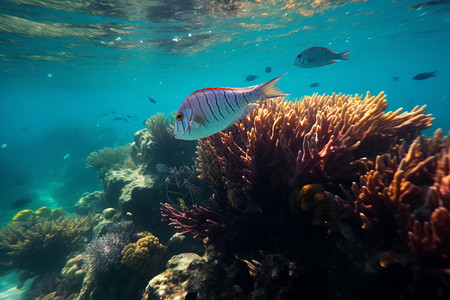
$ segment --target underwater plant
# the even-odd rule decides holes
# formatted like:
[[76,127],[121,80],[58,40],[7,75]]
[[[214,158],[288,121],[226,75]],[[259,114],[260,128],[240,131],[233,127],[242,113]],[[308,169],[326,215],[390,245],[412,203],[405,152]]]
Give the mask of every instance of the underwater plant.
[[147,128],[136,133],[134,138],[135,142],[132,145],[132,158],[139,164],[143,174],[157,173],[156,164],[163,164],[169,167],[179,167],[192,164],[192,158],[195,152],[196,141],[189,142],[176,140],[173,134],[173,128],[174,118],[172,114],[166,116],[162,113],[158,113],[149,118],[145,123]]
[[91,152],[87,158],[87,163],[86,167],[96,169],[102,178],[106,172],[113,169],[127,168],[134,169],[136,168],[136,166],[130,155],[130,145],[126,145],[112,148],[108,147],[98,150],[100,151]]
[[[83,245],[81,238],[90,230],[91,226],[90,221],[88,217],[76,217],[68,215],[55,216],[61,214],[63,210],[51,210],[45,207],[34,212],[30,210],[19,212],[13,219],[11,223],[0,229],[0,264],[8,270],[25,270],[21,279],[23,283],[29,278],[47,273],[61,268],[64,264],[67,255],[76,251]],[[54,217],[51,216],[54,211]]]

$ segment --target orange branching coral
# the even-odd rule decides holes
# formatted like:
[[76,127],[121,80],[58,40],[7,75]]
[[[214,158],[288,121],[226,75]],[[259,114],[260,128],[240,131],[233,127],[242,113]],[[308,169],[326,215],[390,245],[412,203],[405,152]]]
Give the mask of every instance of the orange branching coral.
[[419,137],[412,143],[407,152],[404,144],[399,147],[400,162],[388,156],[377,158],[375,168],[361,177],[361,188],[354,184],[352,190],[356,197],[355,210],[360,216],[363,222],[363,228],[381,234],[384,244],[398,239],[409,246],[416,253],[448,260],[450,255],[450,174],[449,168],[450,136],[442,137],[442,131],[437,130],[433,138]]
[[430,127],[433,118],[423,113],[426,107],[416,107],[410,112],[399,113],[401,109],[385,113],[387,106],[384,93],[372,97],[368,92],[366,97],[335,94],[330,96],[322,95],[307,96],[302,101],[288,102],[280,98],[262,101],[258,109],[224,131],[201,140],[197,149],[201,178],[206,180],[215,188],[217,193],[222,193],[236,209],[242,210],[252,206],[256,199],[267,196],[268,188],[275,185],[290,189],[310,183],[320,184],[327,190],[337,188],[338,182],[349,185],[363,172],[368,171],[364,161],[386,151],[401,139],[414,138],[420,130]]

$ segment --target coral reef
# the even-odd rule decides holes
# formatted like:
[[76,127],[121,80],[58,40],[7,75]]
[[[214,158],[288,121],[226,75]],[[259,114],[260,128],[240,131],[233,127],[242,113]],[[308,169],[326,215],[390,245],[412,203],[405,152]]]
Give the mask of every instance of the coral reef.
[[197,149],[201,178],[205,180],[215,189],[216,193],[225,194],[234,208],[242,211],[252,206],[277,186],[299,187],[309,183],[320,184],[328,191],[337,191],[339,184],[350,186],[351,182],[357,180],[361,173],[367,171],[364,161],[387,151],[400,140],[414,138],[420,130],[428,128],[431,124],[432,118],[428,115],[423,114],[425,107],[416,107],[410,112],[400,113],[400,109],[394,112],[385,112],[387,106],[384,93],[372,97],[368,92],[366,97],[342,95],[322,96],[314,95],[293,103],[278,98],[260,102],[259,108],[226,130],[201,140]]
[[102,191],[96,191],[88,193],[90,192],[83,193],[81,197],[75,205],[75,212],[80,215],[87,215],[90,213],[100,213],[102,210],[104,200],[104,196]]
[[407,247],[416,259],[420,258],[420,263],[433,267],[450,268],[450,161],[449,157],[450,145],[450,134],[443,138],[442,131],[438,130],[434,133],[433,138],[419,137],[407,148],[406,144],[399,145],[398,156],[386,155],[377,157],[374,169],[361,176],[360,186],[354,184],[352,189],[356,199],[354,206],[355,212],[360,216],[363,228],[374,236],[376,244],[383,248],[393,249],[391,245],[404,245],[399,250],[404,251]]
[[49,210],[46,206],[35,211],[27,210],[19,212],[13,219],[11,223],[4,227],[0,231],[0,263],[8,269],[24,270],[22,281],[35,276],[51,272],[63,266],[67,255],[79,249],[82,244],[81,239],[91,228],[90,220],[86,217],[75,217],[67,215],[60,209]]
[[84,261],[85,269],[88,269],[91,274],[107,274],[112,272],[119,268],[122,257],[121,253],[124,247],[131,242],[133,231],[133,224],[129,221],[123,221],[111,224],[105,229],[106,233],[103,235],[91,241],[86,248],[84,256]]
[[128,168],[132,169],[137,168],[133,160],[130,155],[130,145],[121,146],[113,148],[107,147],[95,152],[91,152],[87,159],[87,163],[86,167],[96,169],[98,172],[101,179],[105,173],[110,170],[115,169]]
[[173,130],[174,117],[170,114],[167,118],[163,113],[158,113],[148,119],[145,123],[147,128],[140,131],[135,134],[134,143],[132,143],[132,157],[139,166],[142,174],[150,174],[157,173],[156,164],[163,164],[169,167],[181,167],[185,165],[192,165],[193,162],[192,157],[194,156],[196,143],[195,141],[186,142],[174,139]]
[[71,285],[75,286],[79,286],[78,291],[81,286],[85,275],[85,271],[82,267],[83,262],[84,258],[82,254],[79,254],[74,257],[70,259],[66,262],[66,264],[61,271],[61,276],[68,281]]
[[166,248],[160,243],[158,238],[148,232],[144,232],[139,234],[139,236],[143,236],[139,240],[134,243],[127,244],[122,251],[122,258],[121,262],[132,269],[139,272],[146,273],[151,273],[155,271],[159,266],[164,255]]

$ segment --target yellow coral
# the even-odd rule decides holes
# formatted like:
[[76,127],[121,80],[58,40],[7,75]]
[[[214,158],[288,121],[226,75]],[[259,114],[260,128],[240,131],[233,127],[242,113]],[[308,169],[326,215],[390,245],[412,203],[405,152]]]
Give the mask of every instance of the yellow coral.
[[11,223],[19,223],[31,221],[34,219],[35,215],[33,210],[29,209],[24,209],[26,210],[19,211],[12,219]]
[[25,223],[29,222],[32,223],[38,218],[55,220],[62,216],[66,215],[66,213],[63,209],[59,208],[55,209],[51,209],[45,206],[44,206],[35,211],[31,210],[32,209],[27,209],[20,211],[12,218],[11,223]]
[[303,210],[313,212],[314,216],[313,225],[326,225],[331,232],[336,229],[338,221],[338,213],[335,206],[332,201],[327,195],[323,187],[317,184],[308,184],[303,186],[301,190],[296,189],[291,195],[289,199],[289,203],[293,214],[299,214],[299,207]]
[[35,211],[35,215],[36,217],[49,218],[51,215],[52,210],[45,206],[44,206]]
[[122,263],[126,265],[132,269],[144,273],[148,273],[156,270],[160,263],[165,252],[165,246],[160,243],[158,238],[154,236],[150,233],[143,233],[144,237],[140,238],[136,243],[131,243],[126,246],[125,247],[122,252]]
[[67,214],[66,213],[62,208],[59,208],[51,210],[50,218],[52,219],[56,219]]

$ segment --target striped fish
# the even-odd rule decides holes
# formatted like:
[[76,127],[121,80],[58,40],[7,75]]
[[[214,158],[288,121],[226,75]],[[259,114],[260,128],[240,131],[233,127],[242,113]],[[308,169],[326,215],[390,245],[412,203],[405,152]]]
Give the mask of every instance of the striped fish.
[[283,75],[260,85],[243,88],[207,88],[196,91],[189,95],[181,104],[175,116],[175,128],[174,133],[176,139],[187,140],[194,140],[206,137],[223,130],[244,117],[250,113],[258,107],[256,101],[269,98],[287,96],[281,92],[278,86],[279,80]]
[[332,50],[322,47],[312,47],[305,50],[298,55],[295,60],[294,65],[300,68],[313,68],[327,65],[332,64],[339,60],[350,60],[347,55],[353,51],[348,51],[340,53],[337,53]]

